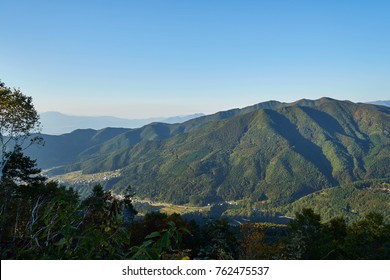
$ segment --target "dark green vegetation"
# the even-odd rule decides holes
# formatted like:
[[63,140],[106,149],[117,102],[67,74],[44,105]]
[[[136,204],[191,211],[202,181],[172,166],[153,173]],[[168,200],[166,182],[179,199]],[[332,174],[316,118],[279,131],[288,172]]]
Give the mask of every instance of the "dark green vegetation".
[[[265,223],[245,223],[240,226],[231,226],[227,219],[207,219],[200,224],[192,220],[187,220],[177,214],[168,215],[157,212],[148,213],[141,219],[135,219],[136,212],[132,205],[133,193],[128,189],[126,195],[119,197],[97,185],[86,199],[80,200],[77,192],[72,189],[67,189],[52,182],[46,182],[42,177],[35,177],[36,173],[34,168],[22,172],[26,181],[16,183],[8,172],[14,168],[14,163],[10,163],[5,173],[7,177],[0,182],[1,197],[0,238],[1,259],[163,259],[353,259],[390,259],[390,224],[384,222],[382,215],[371,213],[356,222],[349,224],[341,217],[335,218],[326,223],[322,222],[319,215],[306,208],[296,214],[295,218],[287,226]],[[33,168],[33,163],[26,157],[18,155],[20,161]]]
[[266,102],[242,109],[235,109],[191,120],[181,124],[156,123],[137,129],[80,130],[62,136],[44,136],[47,146],[29,150],[29,155],[38,160],[40,167],[51,170],[47,174],[54,175],[81,170],[84,175],[113,170],[120,170],[120,176],[104,181],[104,188],[120,193],[129,185],[133,186],[139,197],[178,204],[206,205],[226,201],[236,201],[241,208],[229,209],[231,214],[254,215],[254,209],[259,212],[290,214],[307,206],[315,207],[327,220],[342,213],[349,220],[360,218],[370,211],[379,211],[385,215],[385,219],[389,221],[389,196],[388,187],[390,175],[390,108],[381,106],[322,98],[318,100],[301,100],[294,103]]
[[45,178],[39,175],[40,170],[36,168],[35,162],[21,153],[20,148],[6,155],[7,160],[0,183],[0,245],[1,259],[390,259],[390,224],[385,222],[382,215],[374,213],[367,214],[364,218],[349,224],[341,217],[336,217],[325,223],[321,221],[321,217],[312,210],[306,208],[295,214],[295,218],[287,226],[265,223],[245,223],[240,226],[232,226],[227,219],[205,219],[200,224],[193,220],[189,220],[177,214],[168,215],[157,212],[148,213],[142,218],[135,219],[137,214],[132,204],[133,192],[128,188],[123,196],[119,197],[97,185],[86,199],[80,200],[78,193],[72,189],[68,189],[53,182],[47,182]]
[[22,145],[25,147],[35,143],[39,143],[41,139],[39,136],[31,136],[32,133],[40,133],[39,124],[39,116],[33,105],[31,97],[26,96],[18,89],[12,89],[8,87],[0,80],[0,178],[2,178],[3,169],[7,162],[7,152],[9,156],[9,151],[14,150]]
[[390,194],[390,185],[389,180],[368,180],[363,182],[350,183],[341,187],[337,187],[319,191],[298,200],[284,207],[282,207],[281,212],[292,215],[296,212],[309,207],[320,213],[323,219],[328,220],[337,216],[343,216],[350,221],[354,221],[364,216],[373,211],[378,213],[382,213],[385,217],[386,222],[390,222],[390,202],[389,198]]

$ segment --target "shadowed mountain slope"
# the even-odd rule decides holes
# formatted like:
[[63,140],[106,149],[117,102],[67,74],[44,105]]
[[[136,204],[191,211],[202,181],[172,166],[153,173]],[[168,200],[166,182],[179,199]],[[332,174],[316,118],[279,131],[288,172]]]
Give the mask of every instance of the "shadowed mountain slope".
[[[181,204],[185,203],[202,204],[219,201],[247,199],[272,205],[279,205],[289,203],[309,194],[324,189],[359,180],[390,177],[390,108],[381,106],[322,98],[318,100],[300,100],[290,104],[273,101],[259,104],[241,109],[235,109],[172,125],[156,123],[137,129],[120,131],[82,131],[85,135],[74,140],[66,140],[70,135],[59,136],[62,141],[58,146],[64,145],[63,153],[70,147],[71,151],[61,160],[56,161],[60,167],[52,169],[52,174],[81,170],[84,174],[121,169],[121,177],[106,183],[106,187],[121,192],[128,184],[132,185],[138,196]],[[55,166],[53,157],[49,162],[42,153],[40,164],[46,168]],[[103,138],[110,133],[112,137]],[[53,155],[46,151],[48,157]]]

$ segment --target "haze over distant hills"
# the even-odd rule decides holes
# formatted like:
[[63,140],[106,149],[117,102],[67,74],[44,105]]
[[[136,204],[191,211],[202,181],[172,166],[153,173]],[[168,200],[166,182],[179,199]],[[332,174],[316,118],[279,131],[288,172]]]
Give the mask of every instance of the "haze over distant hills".
[[[69,115],[58,112],[45,112],[40,114],[40,118],[42,125],[42,133],[50,135],[59,135],[71,132],[78,129],[93,129],[97,130],[109,127],[120,128],[139,128],[145,125],[155,122],[168,123],[168,124],[181,123],[193,119],[204,116],[204,114],[200,113],[189,115],[169,117],[167,118],[160,118],[132,119],[128,119],[109,116],[79,116]],[[377,101],[367,102],[370,104],[386,106],[390,107],[390,100],[384,100],[382,101]]]
[[68,133],[78,129],[102,129],[107,127],[124,128],[137,128],[153,122],[160,122],[172,124],[184,122],[191,119],[205,115],[200,113],[191,115],[181,116],[177,116],[165,118],[132,119],[127,119],[108,116],[76,116],[68,115],[58,112],[46,112],[40,114],[40,118],[42,125],[42,133],[50,135],[58,135]]
[[381,101],[383,100],[377,100],[379,101],[375,101],[369,102],[370,104],[379,105],[390,107],[390,100],[385,100]]
[[[356,191],[351,191],[350,205],[360,205],[355,208],[341,203],[341,214],[354,215],[364,201],[364,211],[373,207],[390,210],[388,199],[390,188],[387,181],[374,184],[372,180],[390,180],[390,107],[323,98],[317,100],[304,99],[291,103],[272,101],[261,103],[241,109],[235,109],[201,117],[177,124],[153,123],[136,129],[108,128],[100,130],[77,130],[68,134],[56,136],[44,136],[46,143],[45,147],[32,147],[27,150],[28,155],[37,160],[40,167],[51,170],[47,173],[52,176],[77,171],[84,176],[109,172],[116,172],[113,176],[103,182],[105,188],[119,193],[131,184],[139,197],[179,204],[203,205],[220,201],[245,201],[255,208],[286,207],[292,203],[298,207],[302,198],[317,193],[316,199],[334,208],[345,191],[343,185],[353,183],[360,184]],[[333,192],[326,191],[326,201],[322,192],[333,187]]]

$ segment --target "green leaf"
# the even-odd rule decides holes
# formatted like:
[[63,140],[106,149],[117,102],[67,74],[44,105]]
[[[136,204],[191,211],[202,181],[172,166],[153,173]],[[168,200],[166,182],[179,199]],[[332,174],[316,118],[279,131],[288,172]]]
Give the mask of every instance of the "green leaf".
[[172,227],[175,227],[176,226],[174,222],[173,221],[169,221],[168,224],[169,225]]
[[56,243],[54,244],[57,246],[62,247],[66,244],[66,240],[67,239],[63,238],[61,239]]
[[163,249],[171,249],[170,235],[169,232],[165,232],[167,233],[164,233],[159,241],[160,245],[160,248]]
[[158,237],[161,235],[159,232],[154,232],[145,237],[146,239],[150,239]]

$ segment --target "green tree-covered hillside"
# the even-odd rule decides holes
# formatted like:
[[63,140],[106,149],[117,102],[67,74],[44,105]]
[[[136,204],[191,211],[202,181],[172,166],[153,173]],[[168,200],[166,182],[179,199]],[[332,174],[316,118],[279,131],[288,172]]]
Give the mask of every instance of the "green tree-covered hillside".
[[[242,109],[236,109],[172,125],[156,123],[137,129],[125,131],[108,139],[88,145],[73,157],[73,161],[52,170],[53,174],[63,173],[80,170],[85,174],[114,170],[120,170],[121,176],[105,183],[106,187],[121,192],[129,183],[133,186],[139,196],[181,204],[187,203],[204,204],[220,201],[248,199],[255,203],[261,203],[273,206],[284,205],[312,193],[351,182],[371,179],[390,178],[390,108],[387,107],[323,98],[318,100],[302,100],[292,103],[266,102]],[[46,165],[45,156],[51,156],[42,149],[41,159]]]

